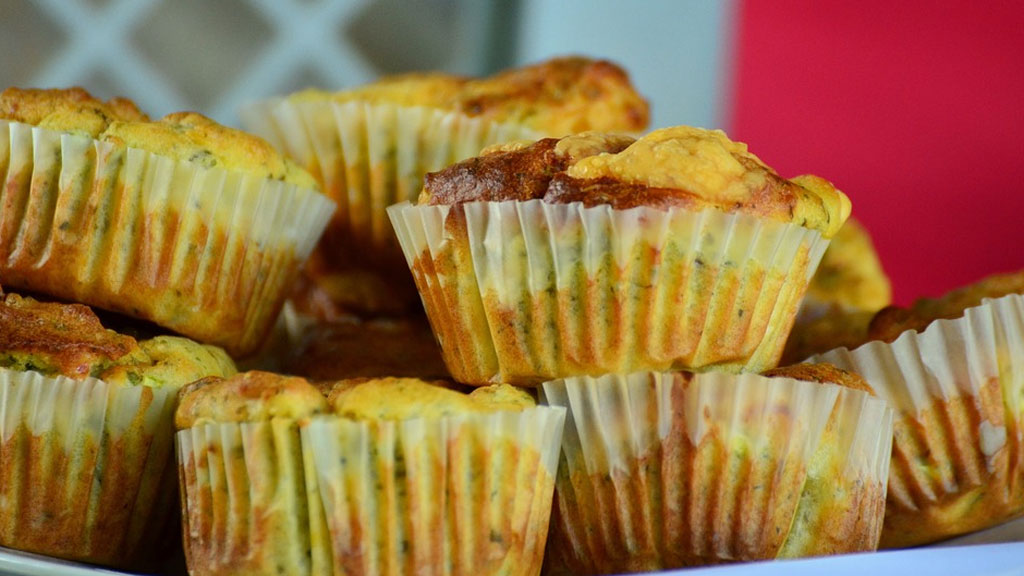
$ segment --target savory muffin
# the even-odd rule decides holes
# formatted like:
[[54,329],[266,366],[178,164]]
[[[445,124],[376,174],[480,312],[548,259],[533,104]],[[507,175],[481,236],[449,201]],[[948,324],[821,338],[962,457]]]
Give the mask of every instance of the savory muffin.
[[861,374],[877,394],[896,410],[893,456],[885,521],[881,541],[882,547],[903,547],[923,544],[985,528],[1024,514],[1024,477],[1019,463],[1024,461],[1024,415],[1018,397],[1024,369],[1024,296],[1013,293],[999,297],[1005,291],[1015,292],[1021,286],[1019,273],[988,278],[976,284],[955,290],[940,299],[919,301],[908,309],[888,308],[879,313],[871,324],[874,339],[852,350],[841,348],[813,357]]
[[707,564],[875,550],[883,516],[892,427],[892,410],[865,390],[863,383],[844,386],[853,377],[828,368],[812,368],[808,371],[778,372],[771,378],[748,373],[639,373],[568,378],[544,383],[540,390],[542,403],[568,408],[547,559],[551,572],[583,575],[652,571]]
[[940,319],[954,319],[962,317],[966,309],[978,306],[986,299],[998,298],[1010,294],[1024,294],[1024,269],[1020,271],[991,275],[969,285],[957,288],[938,298],[922,298],[917,300],[909,307],[888,306],[877,313],[871,320],[868,333],[869,339],[891,342],[908,330],[921,332],[934,321]]
[[169,549],[166,529],[176,513],[173,455],[173,417],[178,389],[186,383],[209,375],[228,376],[235,372],[231,360],[221,349],[178,337],[162,336],[143,341],[105,329],[87,306],[44,302],[9,294],[0,298],[0,394],[5,400],[0,411],[5,431],[0,449],[0,546],[120,568],[129,568],[157,560],[157,552]]
[[270,328],[289,286],[329,218],[332,203],[319,193],[313,177],[282,157],[261,139],[220,125],[196,113],[178,113],[151,123],[126,100],[99,101],[82,90],[22,90],[11,88],[0,94],[0,136],[11,144],[0,153],[0,165],[8,174],[0,220],[0,273],[8,286],[94,306],[145,319],[200,341],[219,344],[238,357],[253,352]]
[[448,374],[435,339],[426,321],[416,317],[398,319],[380,318],[365,321],[354,318],[339,319],[333,322],[317,323],[305,330],[298,345],[289,355],[284,364],[284,371],[315,380],[332,380],[363,377],[386,377],[447,378]]
[[868,326],[876,312],[889,305],[892,297],[891,285],[867,231],[859,222],[850,218],[833,238],[809,286],[781,359],[784,364],[798,362],[814,354],[840,347],[854,348],[868,340]]
[[497,381],[526,385],[561,376],[675,368],[755,371],[775,366],[807,284],[830,238],[842,225],[850,210],[849,199],[823,179],[809,175],[786,181],[740,144],[729,140],[723,133],[684,126],[658,130],[636,140],[622,135],[592,133],[499,146],[428,176],[417,205],[403,204],[388,209],[452,378],[471,385]]
[[311,283],[296,298],[329,297],[353,312],[399,313],[415,305],[415,295],[402,254],[385,216],[386,206],[414,199],[422,187],[422,175],[479,153],[486,145],[518,139],[557,136],[588,130],[636,132],[645,129],[649,120],[649,106],[630,83],[627,73],[609,61],[569,56],[505,71],[486,78],[467,78],[437,73],[418,73],[386,78],[368,85],[337,92],[310,90],[255,104],[241,112],[245,126],[262,135],[315,175],[339,207],[309,265]]
[[177,420],[186,555],[191,574],[410,574],[451,572],[465,574],[538,574],[543,556],[564,410],[536,406],[530,395],[506,385],[481,388],[468,394],[451,384],[403,378],[357,379],[311,384],[299,378],[250,371],[227,380],[207,379],[184,390]]

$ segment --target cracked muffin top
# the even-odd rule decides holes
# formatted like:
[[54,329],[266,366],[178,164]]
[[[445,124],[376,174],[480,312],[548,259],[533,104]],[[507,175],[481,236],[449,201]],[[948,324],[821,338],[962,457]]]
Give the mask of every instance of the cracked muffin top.
[[229,378],[208,378],[191,384],[182,391],[180,404],[176,416],[176,427],[182,429],[209,423],[260,421],[275,418],[300,419],[330,413],[346,418],[358,420],[400,420],[416,418],[437,419],[461,414],[524,410],[535,405],[533,398],[525,391],[503,384],[477,388],[467,393],[455,385],[444,381],[429,381],[413,378],[359,378],[313,383],[301,378],[251,370]]
[[131,147],[209,168],[217,167],[228,171],[249,174],[257,177],[283,181],[305,188],[319,188],[312,176],[281,155],[268,143],[259,137],[221,125],[203,115],[193,112],[172,113],[157,121],[152,121],[129,100],[117,97],[105,102],[78,87],[66,89],[27,89],[9,88],[0,94],[0,118],[52,130],[85,136],[112,144],[120,148]]
[[826,180],[809,174],[786,180],[748,151],[746,144],[729,140],[722,131],[679,126],[654,131],[638,139],[616,134],[586,133],[531,143],[518,142],[490,147],[477,156],[427,175],[419,204],[457,204],[466,202],[540,199],[550,203],[582,202],[585,206],[608,205],[617,210],[643,206],[665,210],[673,206],[693,210],[713,208],[729,212],[738,211],[818,230],[826,237],[832,237],[847,219],[851,208],[849,199]]
[[497,122],[515,122],[546,134],[561,135],[590,130],[615,131],[642,131],[649,122],[649,106],[645,99],[636,92],[624,70],[612,62],[581,57],[562,57],[523,67],[506,70],[485,78],[469,78],[438,73],[416,73],[387,77],[377,82],[352,89],[333,93],[310,89],[290,96],[293,101],[331,100],[341,102],[361,100],[390,102],[398,105],[437,108]]

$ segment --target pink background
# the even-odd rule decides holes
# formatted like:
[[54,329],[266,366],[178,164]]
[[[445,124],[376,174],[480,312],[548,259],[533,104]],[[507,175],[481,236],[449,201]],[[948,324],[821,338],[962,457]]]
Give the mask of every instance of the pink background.
[[869,228],[892,281],[896,301],[906,303],[918,296],[938,294],[991,273],[1024,269],[1024,2],[1001,1],[869,0],[824,3],[814,0],[748,0],[741,3],[737,33],[733,113],[730,136],[752,144],[751,149],[786,177],[808,172],[826,177],[852,198],[855,216]]

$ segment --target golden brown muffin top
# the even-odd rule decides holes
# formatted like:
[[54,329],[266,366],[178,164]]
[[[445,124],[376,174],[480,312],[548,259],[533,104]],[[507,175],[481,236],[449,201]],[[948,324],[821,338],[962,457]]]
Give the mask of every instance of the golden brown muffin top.
[[95,367],[109,365],[128,354],[140,352],[135,339],[104,328],[97,317],[88,306],[77,304],[46,303],[8,293],[0,302],[0,356],[3,360],[0,365],[13,369],[38,371],[48,375],[60,374],[75,379],[81,379],[90,376]]
[[300,419],[329,412],[329,407],[323,393],[303,379],[258,371],[247,371],[228,378],[206,378],[188,385],[180,392],[180,403],[175,415],[175,423],[178,430],[208,423],[224,423],[268,420],[274,418]]
[[152,386],[180,386],[207,375],[232,375],[235,371],[234,364],[222,349],[178,337],[159,336],[141,341],[105,328],[91,309],[85,305],[42,302],[12,294],[0,298],[0,367],[22,371],[35,371],[50,377],[60,375],[79,380],[92,376],[108,382]]
[[466,202],[540,199],[550,203],[582,202],[585,206],[608,205],[617,210],[643,206],[665,210],[673,206],[691,209],[714,208],[726,211],[739,211],[819,230],[827,238],[838,231],[850,214],[850,200],[823,178],[807,175],[785,180],[748,151],[745,144],[731,141],[720,131],[680,126],[656,130],[636,140],[618,135],[587,133],[555,139],[544,139],[529,145],[519,143],[485,149],[481,155],[426,175],[420,204],[456,204]]
[[939,319],[954,319],[962,317],[966,309],[980,305],[985,298],[997,298],[1011,294],[1024,293],[1024,270],[988,276],[975,283],[955,289],[938,298],[922,298],[917,300],[908,308],[889,306],[878,312],[872,320],[869,329],[869,339],[891,342],[908,330],[922,331],[932,322]]
[[113,122],[99,139],[121,146],[137,148],[164,156],[210,168],[216,167],[230,171],[252,174],[258,177],[283,181],[305,188],[316,188],[317,184],[311,175],[280,154],[266,141],[254,135],[221,125],[203,115],[193,112],[181,112],[168,115],[157,122]]
[[820,303],[835,303],[841,310],[854,311],[877,311],[891,303],[892,294],[890,282],[884,271],[867,230],[856,219],[850,218],[832,239],[808,288],[806,298],[810,301]]
[[65,89],[22,89],[11,87],[0,93],[0,118],[52,130],[75,133],[98,138],[113,121],[146,122],[149,118],[138,109],[132,101],[122,98],[114,98],[106,102],[98,99],[80,87]]
[[360,420],[400,420],[420,417],[434,419],[475,412],[520,411],[533,405],[532,399],[526,392],[504,384],[494,385],[489,392],[478,392],[484,388],[478,388],[467,394],[454,389],[444,381],[429,382],[413,378],[376,378],[341,382],[331,392],[329,400],[335,413],[340,416]]
[[627,73],[612,62],[581,57],[562,57],[528,66],[506,70],[487,78],[473,79],[437,73],[418,73],[385,78],[375,83],[332,94],[316,90],[303,91],[292,96],[296,100],[330,99],[341,102],[358,100],[383,101],[405,106],[422,106],[458,112],[473,117],[499,122],[515,122],[547,134],[558,136],[590,130],[613,131],[641,131],[649,123],[649,105],[632,87]]
[[817,363],[813,364],[796,364],[767,370],[761,374],[767,377],[782,377],[825,384],[834,384],[875,395],[874,391],[866,381],[858,374],[841,369],[829,363]]
[[176,425],[179,430],[201,424],[267,420],[274,418],[302,419],[326,413],[359,420],[397,420],[417,418],[441,418],[459,414],[504,411],[519,411],[534,405],[533,399],[526,392],[507,385],[498,385],[476,389],[467,394],[459,390],[456,385],[442,381],[430,382],[413,378],[357,378],[330,382],[310,383],[304,379],[262,372],[246,372],[227,379],[206,379],[188,386],[181,392],[181,401],[176,416]]
[[12,88],[0,94],[0,118],[59,131],[85,135],[122,147],[132,147],[208,168],[217,167],[234,172],[248,173],[258,177],[284,181],[305,188],[317,188],[313,177],[277,152],[269,143],[254,135],[223,126],[196,112],[181,112],[168,115],[158,121],[151,121],[128,99],[116,98],[104,103],[81,88],[38,90],[23,90]]

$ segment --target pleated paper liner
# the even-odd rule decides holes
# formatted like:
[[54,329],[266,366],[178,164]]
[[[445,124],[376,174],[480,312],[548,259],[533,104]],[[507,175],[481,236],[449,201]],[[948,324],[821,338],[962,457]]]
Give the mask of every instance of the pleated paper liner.
[[884,499],[892,421],[891,410],[868,394],[835,386],[778,378],[712,372],[699,374],[643,373],[570,378],[545,383],[541,389],[542,402],[568,408],[548,553],[550,573],[597,574],[649,571],[716,563],[813,554],[873,550],[877,542]]
[[518,413],[510,412],[432,420],[362,422],[327,416],[301,424],[291,420],[199,426],[177,433],[188,565],[192,574],[539,574],[547,532],[564,410],[541,407]]
[[311,572],[309,528],[305,480],[298,422],[286,419],[274,419],[269,421],[202,425],[177,432],[179,482],[182,496],[182,516],[186,560],[191,575],[302,575],[322,572]]
[[191,164],[131,148],[123,149],[92,139],[0,120],[0,174],[5,178],[0,197],[0,272],[5,286],[32,291],[140,317],[200,341],[220,345],[237,357],[254,351],[271,326],[292,281],[326,225],[332,209],[330,200],[312,189],[301,189],[287,183]]
[[0,371],[0,546],[123,569],[139,569],[159,560],[167,550],[166,529],[176,516],[175,475],[173,448],[173,419],[177,389],[114,385],[95,379],[76,381],[62,377],[49,378],[35,372]]
[[540,573],[549,520],[565,410],[539,407],[523,411],[461,416],[437,420],[420,419],[397,422],[359,422],[336,418],[316,418],[303,431],[307,477],[313,479],[310,499],[315,572],[340,574],[535,575]]
[[882,547],[900,547],[922,544],[984,528],[1024,514],[1024,348],[1024,295],[1011,295],[968,309],[960,319],[935,321],[922,332],[908,331],[891,343],[872,341],[851,351],[841,347],[811,359],[829,362],[862,375],[875,391],[896,410],[895,432],[885,524],[881,541]]
[[[346,274],[354,274],[364,284],[378,278],[374,292],[414,301],[415,293],[385,211],[391,204],[416,199],[422,188],[424,174],[476,155],[487,145],[519,139],[537,140],[542,135],[519,124],[490,122],[443,110],[363,101],[335,102],[277,98],[251,104],[241,110],[240,115],[246,127],[265,138],[316,176],[329,197],[338,203],[338,208],[311,262],[315,274],[339,274],[332,282],[346,284]],[[374,276],[345,271],[353,269],[372,269]],[[408,285],[407,294],[398,289]]]
[[475,384],[499,382],[527,385],[566,375],[613,373],[644,369],[711,368],[758,371],[775,366],[807,285],[828,243],[817,231],[735,212],[640,209],[616,210],[604,205],[586,209],[580,204],[551,204],[535,200],[524,202],[479,202],[455,206],[395,205],[388,210],[452,377],[461,382]]

